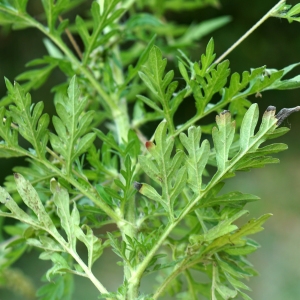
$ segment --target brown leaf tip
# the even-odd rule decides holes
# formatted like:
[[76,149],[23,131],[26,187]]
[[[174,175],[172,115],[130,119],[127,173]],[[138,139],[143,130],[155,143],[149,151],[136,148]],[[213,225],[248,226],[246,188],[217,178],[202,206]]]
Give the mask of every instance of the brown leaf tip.
[[266,110],[266,112],[272,111],[276,111],[276,107],[274,106],[268,106]]
[[135,181],[133,184],[134,188],[139,191],[141,190],[139,189],[141,189],[143,184]]
[[278,126],[290,115],[295,112],[296,112],[300,111],[300,106],[296,106],[298,107],[290,108],[285,108],[281,109],[275,117],[276,117],[278,121],[277,122],[277,126]]
[[18,173],[14,173],[14,178],[18,179],[19,178],[19,174]]

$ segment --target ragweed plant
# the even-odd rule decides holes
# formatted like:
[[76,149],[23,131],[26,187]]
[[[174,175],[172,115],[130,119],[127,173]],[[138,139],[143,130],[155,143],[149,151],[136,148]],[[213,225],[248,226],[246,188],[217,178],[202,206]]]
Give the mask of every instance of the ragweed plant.
[[[4,228],[11,238],[1,243],[1,275],[4,282],[13,263],[27,250],[33,247],[39,250],[41,260],[51,260],[52,266],[45,275],[47,283],[36,292],[39,299],[72,299],[73,276],[84,276],[93,283],[101,298],[114,299],[158,299],[168,292],[185,299],[231,299],[239,297],[251,299],[244,291],[249,289],[243,280],[257,274],[246,258],[260,246],[250,236],[262,230],[262,225],[272,214],[266,214],[243,224],[243,220],[235,221],[249,213],[245,208],[246,203],[259,200],[257,196],[236,191],[221,194],[225,181],[240,171],[246,171],[279,161],[271,156],[286,149],[287,145],[279,143],[264,143],[286,133],[289,129],[279,126],[288,115],[300,108],[282,109],[277,115],[274,106],[269,106],[260,121],[258,104],[251,104],[247,97],[269,90],[282,90],[300,87],[299,76],[283,80],[300,62],[278,70],[261,67],[241,73],[231,73],[226,54],[215,60],[213,38],[209,42],[199,61],[193,63],[187,54],[192,43],[229,21],[229,17],[222,17],[188,27],[167,22],[165,15],[166,10],[188,10],[207,5],[217,5],[217,1],[162,1],[158,7],[156,1],[108,0],[92,2],[91,13],[87,19],[77,15],[74,23],[63,16],[83,1],[41,0],[43,11],[40,16],[31,16],[27,9],[27,0],[1,0],[0,5],[0,23],[16,29],[35,28],[44,34],[48,55],[27,63],[32,69],[17,76],[15,85],[5,78],[8,94],[0,101],[0,154],[1,158],[24,157],[28,163],[27,167],[14,167],[12,176],[8,176],[0,192],[2,226],[6,217],[15,219],[15,224]],[[124,275],[123,284],[115,291],[109,291],[94,273],[93,265],[102,255],[105,248],[111,249],[120,259],[119,266]],[[43,102],[33,103],[29,91],[40,87],[56,67],[66,75],[66,81],[53,88],[56,114],[50,117],[45,111]],[[285,18],[289,21],[299,21],[300,3],[292,7],[281,0],[237,44],[270,16]],[[176,123],[175,113],[186,100],[195,102],[195,115],[182,124]],[[149,295],[139,289],[144,276],[151,273],[157,274],[158,284]],[[166,70],[167,59],[162,56],[174,57],[176,53],[183,85],[174,80],[174,70]],[[152,137],[144,137],[143,126],[153,121],[160,121]],[[87,248],[87,260],[78,253],[77,247],[81,243]],[[210,114],[216,115],[216,124],[200,123]],[[67,46],[63,35],[70,37],[72,48]],[[28,141],[30,147],[21,146],[20,139]],[[82,47],[77,45],[74,36],[81,39]],[[206,275],[206,280],[200,281],[198,274]]]

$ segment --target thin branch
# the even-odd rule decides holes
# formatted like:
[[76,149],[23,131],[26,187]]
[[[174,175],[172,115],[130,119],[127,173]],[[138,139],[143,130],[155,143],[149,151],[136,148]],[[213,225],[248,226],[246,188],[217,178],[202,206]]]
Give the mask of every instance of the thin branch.
[[[81,60],[83,56],[81,51],[79,47],[72,34],[68,28],[67,29],[66,27],[65,32],[69,39],[77,54]],[[62,24],[63,20],[62,16],[60,16],[58,17],[60,22],[61,22]]]
[[214,62],[214,64],[218,64],[219,63],[230,53],[240,44],[251,34],[263,23],[270,17],[271,17],[275,10],[276,11],[280,5],[286,2],[286,0],[281,0],[264,15],[256,24],[252,27],[239,39],[226,51]]

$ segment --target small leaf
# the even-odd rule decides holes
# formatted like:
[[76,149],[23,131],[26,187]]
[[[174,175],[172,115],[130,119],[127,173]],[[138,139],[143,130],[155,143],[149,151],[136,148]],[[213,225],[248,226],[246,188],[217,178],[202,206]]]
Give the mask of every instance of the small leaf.
[[[228,164],[228,157],[230,148],[233,141],[235,129],[235,121],[231,122],[231,115],[229,111],[225,111],[217,116],[216,121],[219,128],[214,127],[212,133],[216,154],[217,165],[220,172],[224,171]],[[242,139],[242,132],[241,137]]]

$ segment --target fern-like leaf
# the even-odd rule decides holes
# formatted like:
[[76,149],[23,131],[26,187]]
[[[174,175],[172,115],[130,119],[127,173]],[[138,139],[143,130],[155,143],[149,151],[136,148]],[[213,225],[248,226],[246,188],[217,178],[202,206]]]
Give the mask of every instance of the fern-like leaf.
[[84,110],[87,102],[87,99],[80,97],[80,91],[78,86],[76,77],[74,76],[71,81],[68,90],[68,99],[62,95],[59,95],[55,105],[58,116],[53,116],[53,124],[57,133],[57,135],[50,133],[50,141],[52,146],[55,151],[63,156],[65,160],[65,166],[67,174],[70,174],[74,160],[87,150],[95,139],[95,133],[86,133],[93,119],[93,111],[90,111],[84,114]]
[[9,106],[9,114],[12,118],[13,122],[17,124],[19,133],[28,141],[30,142],[34,149],[35,153],[34,153],[37,157],[41,158],[45,158],[46,147],[48,140],[48,130],[49,118],[48,114],[42,114],[43,109],[44,105],[42,101],[34,105],[31,102],[31,97],[29,93],[25,94],[23,88],[17,83],[13,86],[8,79],[5,79],[6,85],[9,92],[9,96],[14,104]]

